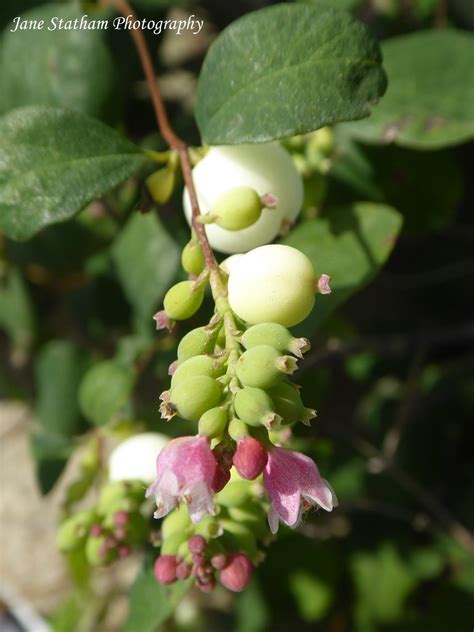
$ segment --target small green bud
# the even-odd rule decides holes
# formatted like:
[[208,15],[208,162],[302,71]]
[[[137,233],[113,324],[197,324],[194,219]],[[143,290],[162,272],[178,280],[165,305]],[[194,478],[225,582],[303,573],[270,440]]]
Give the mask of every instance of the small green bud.
[[172,389],[170,395],[170,401],[172,406],[176,408],[179,416],[190,421],[198,421],[203,414],[208,410],[215,407],[219,404],[222,393],[222,386],[219,382],[212,378],[207,376],[194,376],[180,381]]
[[190,358],[179,364],[172,376],[171,381],[171,385],[172,387],[176,385],[181,381],[190,377],[202,375],[214,378],[219,377],[224,371],[222,364],[218,364],[215,359],[207,355],[198,355]]
[[228,428],[228,432],[230,436],[234,441],[238,441],[240,438],[249,434],[247,425],[241,419],[233,418],[229,423]]
[[179,507],[167,515],[164,519],[161,526],[161,531],[163,539],[169,538],[174,532],[187,532],[192,525],[187,507],[183,502]]
[[276,412],[282,417],[282,424],[289,424],[300,421],[308,425],[311,418],[315,417],[316,414],[314,410],[305,407],[301,399],[299,391],[296,386],[286,382],[281,382],[273,387],[268,392],[274,403]]
[[252,482],[240,479],[234,480],[231,479],[227,484],[223,490],[216,495],[216,503],[227,508],[232,507],[238,507],[244,504],[252,495]]
[[333,153],[335,145],[335,141],[334,134],[333,130],[329,127],[324,127],[315,131],[311,134],[310,139],[307,145],[307,150],[311,150],[314,149],[320,151],[325,157],[329,156]]
[[205,259],[201,248],[198,242],[195,238],[192,238],[186,245],[182,251],[181,260],[182,267],[187,273],[195,276],[199,276],[203,270],[205,265]]
[[97,505],[97,511],[100,515],[107,516],[121,510],[130,511],[136,510],[144,499],[143,488],[143,483],[140,481],[119,481],[115,482],[110,482],[102,488]]
[[258,426],[263,425],[268,429],[274,429],[279,427],[282,418],[274,411],[274,404],[270,396],[264,390],[252,387],[245,387],[236,393],[234,400],[234,409],[239,418],[246,423],[252,426]]
[[204,294],[203,286],[197,285],[193,282],[188,280],[180,282],[169,289],[164,298],[164,309],[168,318],[174,320],[184,320],[191,317],[199,308],[203,302]]
[[310,342],[305,338],[296,338],[292,336],[291,332],[282,325],[275,323],[259,323],[246,330],[242,336],[241,341],[245,348],[249,349],[259,345],[269,345],[273,347],[281,353],[288,351],[299,357],[310,348]]
[[161,204],[166,203],[172,195],[175,184],[175,169],[170,165],[167,166],[156,171],[149,176],[146,180],[146,185],[153,200]]
[[210,211],[216,224],[222,228],[231,231],[241,230],[254,224],[260,217],[263,205],[259,195],[255,190],[249,187],[237,187],[227,191],[216,200],[212,206]]
[[199,420],[198,431],[200,435],[212,438],[216,438],[221,436],[225,430],[227,423],[228,416],[226,410],[221,407],[216,407],[208,410],[203,414]]
[[188,534],[183,531],[175,531],[170,535],[165,538],[163,536],[163,542],[161,548],[161,555],[174,555],[178,553],[178,550],[182,544],[188,540]]
[[177,355],[179,363],[183,362],[189,358],[212,352],[214,333],[204,327],[200,327],[190,331],[183,337],[178,346],[177,351]]
[[70,517],[61,523],[57,535],[57,545],[60,551],[67,552],[77,549],[83,544],[87,537],[90,528],[97,520],[97,513],[93,510],[86,510]]
[[283,356],[273,347],[269,345],[257,345],[244,352],[237,363],[236,368],[236,373],[238,378],[244,385],[263,389],[271,387],[283,378],[284,374],[292,374],[297,368],[296,360],[289,356]]
[[208,515],[201,519],[201,521],[194,527],[195,534],[202,535],[206,540],[209,538],[215,538],[222,534],[222,528],[221,528],[218,520],[212,516]]
[[85,550],[86,559],[91,566],[97,566],[109,563],[113,561],[118,557],[118,553],[115,541],[111,535],[104,533],[97,535],[90,535],[87,540]]

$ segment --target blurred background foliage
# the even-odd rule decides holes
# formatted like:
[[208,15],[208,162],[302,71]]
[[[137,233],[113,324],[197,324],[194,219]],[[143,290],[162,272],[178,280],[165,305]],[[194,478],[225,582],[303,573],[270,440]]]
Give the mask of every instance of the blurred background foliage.
[[[390,88],[371,118],[335,127],[335,149],[329,158],[314,153],[298,140],[287,142],[305,172],[306,198],[303,223],[286,238],[334,277],[334,294],[299,328],[314,344],[300,375],[307,405],[319,410],[314,427],[297,431],[296,444],[312,454],[339,497],[341,506],[330,515],[311,515],[295,533],[283,530],[249,590],[235,598],[225,595],[194,597],[173,609],[145,570],[131,593],[131,616],[125,630],[153,630],[167,617],[166,630],[233,630],[241,632],[285,630],[442,632],[472,629],[474,618],[474,471],[473,467],[474,417],[474,240],[472,167],[474,154],[473,40],[474,4],[469,0],[334,0],[330,3],[355,13],[382,42]],[[137,176],[123,184],[67,222],[49,226],[27,242],[17,242],[0,235],[0,393],[5,400],[26,400],[36,413],[31,428],[31,449],[42,494],[50,493],[74,449],[101,427],[182,431],[159,420],[156,395],[167,385],[167,369],[181,334],[202,321],[199,315],[167,336],[155,334],[151,317],[170,284],[183,277],[178,256],[189,235],[181,210],[181,186],[168,204],[156,209],[146,197]],[[35,104],[71,107],[101,119],[144,147],[164,150],[130,36],[126,31],[28,31],[26,44],[9,31],[12,18],[47,19],[52,15],[96,17],[109,11],[93,3],[49,3],[32,0],[2,2],[0,112]],[[205,1],[136,0],[140,18],[198,15],[206,22],[200,35],[147,34],[173,126],[189,143],[200,144],[192,110],[197,78],[204,54],[215,35],[240,15],[272,3],[265,0]],[[105,630],[102,609],[87,629],[77,627],[85,606],[74,596],[49,617],[55,630]],[[442,122],[431,112],[443,112]]]

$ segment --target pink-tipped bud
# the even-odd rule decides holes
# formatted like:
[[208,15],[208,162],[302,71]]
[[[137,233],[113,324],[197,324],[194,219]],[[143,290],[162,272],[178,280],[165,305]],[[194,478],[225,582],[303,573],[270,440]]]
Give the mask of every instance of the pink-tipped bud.
[[96,524],[91,527],[89,532],[90,536],[95,537],[99,537],[97,536],[101,535],[103,530],[101,525],[100,524]]
[[176,575],[177,579],[182,581],[186,579],[190,576],[191,572],[191,566],[185,562],[183,561],[177,565],[176,571]]
[[130,547],[126,545],[120,545],[122,546],[118,547],[118,551],[119,557],[123,558],[129,556],[131,551]]
[[172,320],[166,314],[165,310],[161,310],[154,315],[153,318],[155,321],[157,330],[166,329],[171,332],[176,322]]
[[241,477],[247,480],[253,480],[259,476],[263,471],[267,462],[267,452],[262,444],[251,436],[247,436],[240,439],[233,458],[233,463]]
[[126,525],[128,523],[129,519],[129,513],[126,511],[121,510],[123,511],[118,511],[114,513],[113,520],[114,524],[118,527],[122,527]]
[[249,559],[242,553],[228,555],[228,563],[224,569],[220,572],[220,580],[223,585],[230,590],[236,592],[240,592],[247,587],[251,579],[253,571],[253,566]]
[[200,566],[205,563],[205,558],[203,554],[201,553],[193,553],[192,558],[193,563],[196,567]]
[[329,285],[330,280],[330,276],[326,274],[322,274],[319,278],[317,284],[317,288],[320,294],[330,294],[332,290],[331,289]]
[[207,546],[206,540],[200,535],[195,534],[189,540],[188,545],[189,551],[193,554],[200,554],[204,552]]
[[214,568],[218,570],[222,570],[227,564],[228,563],[226,555],[222,553],[221,553],[214,555],[211,559],[211,563]]
[[177,580],[177,558],[173,555],[161,555],[156,559],[154,567],[154,572],[156,580],[161,584],[166,585],[173,583]]

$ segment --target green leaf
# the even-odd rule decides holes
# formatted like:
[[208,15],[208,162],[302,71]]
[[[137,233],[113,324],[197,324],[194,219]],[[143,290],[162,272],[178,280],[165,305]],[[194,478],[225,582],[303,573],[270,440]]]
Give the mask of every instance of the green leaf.
[[394,623],[403,615],[405,600],[417,584],[417,580],[409,568],[391,543],[385,543],[374,553],[356,552],[352,557],[350,566],[356,589],[356,618],[361,622]]
[[421,32],[390,39],[383,46],[384,63],[389,79],[389,87],[383,101],[368,120],[350,124],[350,131],[359,138],[369,142],[394,142],[404,146],[422,149],[435,149],[464,142],[474,137],[474,81],[469,81],[474,65],[474,36],[466,32],[447,29]]
[[179,249],[158,218],[154,213],[143,215],[138,213],[132,216],[114,243],[112,254],[119,276],[127,297],[138,315],[151,320],[152,314],[159,300],[166,291],[173,280],[179,263],[180,256]]
[[51,490],[61,473],[74,447],[74,437],[81,429],[82,418],[78,403],[78,388],[89,361],[88,354],[68,341],[62,340],[54,340],[42,347],[35,364],[37,398],[36,411],[40,426],[33,431],[31,438],[32,455],[35,461],[37,479],[42,493],[46,494]]
[[[92,115],[101,116],[112,99],[116,75],[112,58],[104,42],[104,31],[82,29],[53,29],[51,18],[58,18],[66,21],[82,19],[83,14],[78,7],[55,2],[29,11],[21,15],[21,20],[44,20],[43,29],[16,30],[12,33],[10,28],[5,31],[1,49],[0,108],[2,112],[25,105],[41,105],[62,106],[79,110]],[[95,15],[94,20],[103,20],[105,15]]]
[[123,628],[123,632],[155,632],[173,613],[176,607],[190,588],[190,581],[177,583],[169,587],[158,584],[154,576],[153,567],[140,572],[131,590],[130,597],[130,609],[128,618]]
[[95,364],[85,375],[81,383],[79,393],[79,404],[84,415],[93,423],[100,426],[108,423],[113,417],[129,400],[135,381],[135,375],[132,370],[116,363],[112,359]]
[[296,600],[301,617],[306,621],[316,621],[322,619],[327,612],[333,600],[333,591],[331,586],[327,584],[324,580],[302,569],[298,569],[291,573],[289,579],[290,585],[290,589]]
[[89,363],[89,357],[84,351],[69,341],[61,340],[53,340],[43,347],[36,361],[35,370],[36,374],[37,404],[36,412],[43,429],[52,434],[69,437],[75,434],[80,430],[81,422],[81,415],[78,400],[78,391],[82,378]]
[[236,604],[236,611],[237,621],[234,632],[263,632],[269,628],[270,616],[270,612],[256,579],[254,578],[250,585],[237,597]]
[[305,330],[317,327],[326,316],[353,293],[372,280],[387,259],[394,246],[402,224],[401,216],[396,210],[386,205],[363,202],[329,210],[327,216],[303,222],[293,230],[283,242],[303,251],[312,261],[317,274],[325,273],[331,276],[332,294],[317,297],[315,308],[304,324]]
[[198,86],[196,117],[204,142],[215,145],[266,141],[307,132],[335,122],[358,119],[369,115],[371,107],[384,92],[386,85],[379,48],[364,26],[356,21],[347,13],[323,6],[313,6],[301,4],[278,4],[243,16],[226,28],[210,47],[202,68]]
[[0,165],[0,228],[12,239],[25,240],[47,225],[67,220],[93,200],[99,197],[135,173],[145,164],[146,158],[140,149],[103,124],[78,112],[35,106],[14,110],[0,119],[0,151],[2,158]]
[[21,350],[28,350],[33,340],[35,328],[35,322],[33,309],[27,287],[18,269],[10,268],[6,277],[0,280],[0,327],[6,331],[11,340],[14,347]]

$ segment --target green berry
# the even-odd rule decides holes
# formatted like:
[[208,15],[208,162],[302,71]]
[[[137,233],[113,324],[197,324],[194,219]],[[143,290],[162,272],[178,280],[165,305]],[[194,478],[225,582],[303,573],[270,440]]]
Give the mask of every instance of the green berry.
[[245,387],[236,393],[234,400],[234,409],[240,420],[252,426],[259,426],[263,425],[268,428],[278,427],[281,419],[276,413],[274,409],[274,404],[270,396],[262,389],[250,387]]
[[251,486],[252,482],[240,479],[236,480],[230,480],[222,491],[219,492],[216,496],[216,502],[219,506],[230,507],[238,507],[245,503],[252,495],[252,488]]
[[283,378],[284,374],[292,374],[297,368],[296,360],[289,356],[283,356],[273,347],[269,345],[258,345],[245,351],[239,359],[236,366],[236,373],[239,380],[244,386],[248,386],[265,389],[271,387]]
[[163,302],[165,311],[168,318],[174,320],[184,320],[191,317],[199,308],[203,302],[204,294],[204,290],[202,286],[198,286],[193,281],[181,281],[169,289],[164,298]]
[[228,425],[228,431],[229,435],[234,441],[238,441],[241,438],[249,434],[247,426],[243,420],[236,418],[232,418]]
[[183,337],[178,346],[177,351],[177,358],[180,363],[194,356],[210,353],[213,347],[213,333],[204,327],[200,327],[190,331]]
[[180,381],[171,389],[170,398],[170,402],[176,409],[179,416],[190,421],[198,421],[203,414],[208,410],[215,407],[219,404],[222,393],[222,385],[217,381],[210,377],[201,375],[187,378]]
[[187,532],[181,531],[176,531],[167,537],[163,537],[163,541],[160,552],[163,555],[176,555],[181,545],[185,542],[187,542],[188,536]]
[[85,548],[86,559],[91,566],[97,566],[109,563],[115,560],[118,556],[118,552],[114,544],[116,544],[110,534],[102,533],[101,534],[88,537]]
[[227,423],[228,416],[225,409],[221,407],[216,407],[208,410],[200,417],[198,428],[199,434],[211,438],[216,438],[221,436],[225,430]]
[[90,528],[97,520],[97,513],[93,510],[86,510],[70,517],[61,523],[57,535],[57,545],[60,551],[67,552],[77,549],[84,543],[88,534]]
[[254,224],[260,217],[263,206],[260,197],[256,191],[249,187],[236,187],[227,191],[218,198],[211,207],[211,213],[214,217],[215,223],[222,228],[232,231],[240,230],[248,227]]
[[178,508],[174,510],[165,517],[161,525],[161,534],[163,539],[167,539],[174,533],[186,532],[192,525],[187,507],[183,502]]
[[189,274],[197,276],[203,271],[205,264],[205,259],[201,248],[197,240],[194,238],[187,243],[182,252],[181,259],[181,263],[184,270]]
[[234,312],[243,320],[251,324],[270,322],[278,323],[286,327],[290,327],[304,320],[313,308],[317,286],[317,280],[312,263],[302,252],[289,246],[277,244],[272,244],[252,250],[239,259],[231,270],[228,284],[229,302]]
[[241,341],[246,350],[259,345],[269,345],[273,347],[278,351],[282,353],[289,351],[299,357],[310,348],[310,342],[305,338],[297,338],[293,337],[289,330],[277,323],[259,323],[249,328],[242,336]]
[[282,424],[289,424],[301,421],[307,424],[311,418],[315,416],[315,411],[305,407],[301,399],[299,391],[296,386],[286,382],[281,382],[273,387],[268,392],[274,403],[276,412],[282,417]]
[[224,370],[222,366],[217,364],[216,360],[207,355],[198,355],[190,358],[179,364],[172,376],[171,381],[171,386],[174,386],[184,379],[195,376],[204,375],[209,377],[216,378],[223,374]]

